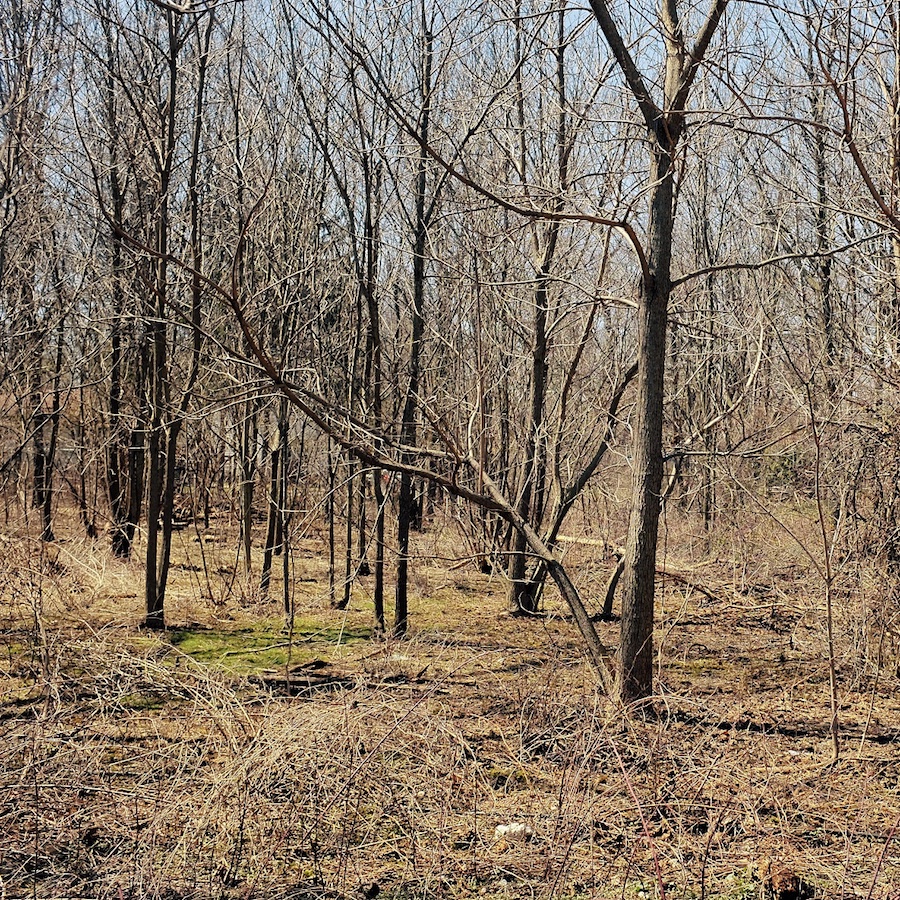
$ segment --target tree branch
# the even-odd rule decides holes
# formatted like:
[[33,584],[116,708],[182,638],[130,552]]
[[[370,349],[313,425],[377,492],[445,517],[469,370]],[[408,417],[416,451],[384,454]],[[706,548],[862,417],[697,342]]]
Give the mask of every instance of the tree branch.
[[728,0],[714,0],[706,20],[699,30],[696,41],[683,70],[678,91],[674,103],[674,109],[683,110],[698,69],[704,58],[720,20],[727,6]]
[[686,274],[672,280],[673,289],[699,277],[720,272],[746,270],[754,271],[776,264],[789,261],[830,258],[873,240],[879,239],[889,232],[886,230],[865,236],[837,247],[822,251],[786,253],[753,262],[740,262],[719,264],[706,267]]
[[618,29],[609,12],[608,6],[605,0],[590,0],[590,6],[609,46],[639,107],[648,128],[652,131],[661,116],[661,110],[653,101],[641,75]]

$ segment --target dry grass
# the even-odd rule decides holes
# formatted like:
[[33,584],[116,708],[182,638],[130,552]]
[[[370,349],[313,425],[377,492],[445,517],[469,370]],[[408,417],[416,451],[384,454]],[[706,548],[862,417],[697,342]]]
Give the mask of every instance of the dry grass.
[[[464,567],[422,560],[415,569],[412,635],[401,643],[359,640],[371,616],[364,583],[346,614],[330,609],[321,545],[311,536],[294,561],[298,609],[304,614],[288,658],[272,665],[271,648],[240,656],[234,649],[262,620],[278,633],[279,603],[260,599],[234,572],[233,546],[207,538],[201,546],[190,531],[181,533],[169,604],[169,622],[213,640],[201,663],[173,638],[139,631],[141,568],[111,560],[103,548],[73,540],[43,550],[23,532],[4,539],[0,578],[2,609],[0,744],[0,897],[363,898],[361,887],[377,884],[385,898],[597,898],[757,898],[766,860],[791,868],[823,897],[883,899],[900,897],[900,707],[896,664],[884,652],[877,668],[863,610],[878,586],[847,591],[840,624],[842,762],[829,769],[828,684],[819,596],[808,570],[770,524],[760,519],[735,543],[715,547],[669,525],[666,564],[715,589],[716,603],[669,578],[663,581],[657,635],[660,652],[659,697],[646,709],[626,711],[598,693],[570,622],[549,595],[545,619],[522,622],[501,616],[503,584]],[[587,597],[594,597],[609,570],[598,547],[574,543],[567,552]],[[448,531],[423,536],[422,552],[450,556],[458,542]],[[526,823],[534,832],[528,842],[494,841],[497,824]],[[615,625],[601,625],[606,640],[615,643]]]

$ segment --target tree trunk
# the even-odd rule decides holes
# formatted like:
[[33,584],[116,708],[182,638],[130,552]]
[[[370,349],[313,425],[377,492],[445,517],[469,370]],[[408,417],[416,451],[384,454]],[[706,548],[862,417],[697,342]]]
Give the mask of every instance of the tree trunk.
[[[129,492],[133,487],[132,475],[136,473],[132,464],[133,431],[130,439],[122,418],[123,365],[122,326],[125,314],[125,293],[122,282],[123,272],[123,238],[114,228],[111,237],[111,259],[113,319],[110,336],[110,364],[106,460],[106,484],[111,514],[111,548],[114,556],[123,559],[130,559],[134,534],[140,509]],[[109,185],[114,222],[122,224],[125,214],[125,203],[120,180],[119,145],[119,122],[113,73],[114,51],[111,34],[108,29],[104,29],[106,38],[106,113],[111,136],[109,155]],[[139,404],[144,377],[144,353],[138,354],[137,391]],[[143,492],[142,465],[139,480],[141,496]]]
[[328,535],[329,583],[329,597],[332,605],[336,604],[336,579],[335,575],[336,557],[335,522],[336,505],[335,500],[336,478],[336,452],[332,448],[332,443],[329,437],[328,442],[327,459],[328,479],[326,505],[326,512]]
[[248,574],[252,571],[252,546],[253,507],[256,460],[257,430],[257,413],[255,400],[250,400],[247,404],[241,426],[240,440],[241,456],[240,517],[240,531],[244,570]]
[[[420,130],[421,147],[417,164],[415,237],[414,241],[412,331],[410,350],[409,381],[402,415],[401,442],[410,449],[416,446],[421,357],[424,328],[425,254],[429,218],[434,204],[426,214],[427,156],[425,150],[429,137],[429,127],[433,36],[426,27],[423,36],[422,111]],[[394,634],[400,636],[406,633],[408,624],[408,591],[409,535],[415,512],[412,475],[405,470],[401,475],[398,508],[398,557],[395,596]],[[404,452],[404,461],[411,465],[413,461],[410,452]]]
[[[522,519],[531,522],[535,529],[539,529],[545,476],[545,455],[542,438],[548,361],[547,321],[548,305],[547,283],[558,236],[559,226],[555,223],[550,226],[547,244],[538,277],[538,286],[535,292],[534,341],[532,356],[530,407],[522,475],[523,479],[516,510]],[[534,615],[538,609],[538,593],[533,588],[532,580],[526,577],[527,559],[525,554],[527,543],[523,534],[517,530],[513,536],[509,574],[510,584],[508,599],[509,612],[513,615]]]
[[[151,422],[147,462],[149,469],[147,537],[145,556],[145,601],[146,613],[144,623],[146,627],[161,631],[165,626],[163,600],[159,595],[157,588],[157,569],[159,558],[159,529],[162,506],[164,467],[162,444],[162,428],[159,416],[154,411],[154,417]],[[161,376],[154,374],[154,381]]]
[[59,321],[53,380],[52,408],[49,415],[50,433],[49,443],[45,456],[42,489],[41,518],[42,522],[41,539],[49,543],[55,540],[52,524],[53,478],[53,470],[58,440],[61,411],[61,379],[64,343],[65,319],[63,315]]
[[[149,427],[149,411],[143,399],[140,420],[131,432],[127,454],[128,470],[128,501],[126,518],[120,531],[118,542],[114,532],[114,554],[121,558],[129,558],[133,547],[136,530],[142,514],[146,471],[147,447],[147,434]],[[143,393],[147,367],[143,359],[145,355],[142,351],[138,390],[139,395]]]
[[364,469],[359,472],[357,491],[358,489],[357,538],[357,573],[361,578],[371,575],[371,568],[367,559],[368,547],[367,533],[368,529],[367,514],[367,485],[368,471]]
[[287,415],[285,409],[284,428],[282,436],[282,458],[280,495],[279,502],[281,513],[279,535],[279,545],[282,556],[282,590],[283,608],[287,625],[292,629],[294,620],[294,606],[290,575],[290,530],[291,518],[287,508],[288,490],[288,466]]
[[653,640],[655,570],[662,475],[662,432],[667,315],[671,286],[671,259],[674,219],[674,154],[685,125],[685,111],[694,81],[729,1],[713,0],[690,49],[686,43],[675,0],[663,0],[659,9],[659,25],[665,46],[664,79],[661,105],[656,105],[605,0],[588,0],[646,127],[650,153],[649,180],[650,220],[646,251],[635,238],[631,238],[642,265],[642,282],[638,308],[638,381],[635,415],[632,503],[625,557],[620,653],[620,691],[623,700],[641,699],[652,694]]
[[384,552],[385,530],[385,497],[381,479],[381,469],[375,468],[373,472],[373,490],[376,507],[375,534],[375,564],[373,598],[374,632],[376,636],[384,635],[386,628],[384,594],[384,579],[385,561]]
[[661,482],[663,473],[662,436],[665,356],[668,302],[671,290],[671,255],[674,208],[674,185],[669,135],[662,134],[652,149],[651,167],[650,228],[647,257],[648,277],[642,286],[638,312],[638,366],[631,511],[624,563],[626,580],[622,600],[620,659],[621,696],[625,701],[649,696],[652,691],[654,594]]
[[281,518],[280,494],[281,476],[280,468],[281,444],[279,439],[270,450],[270,471],[268,505],[266,536],[264,548],[264,554],[260,578],[260,592],[265,597],[268,593],[271,574],[272,561],[277,537],[278,523]]
[[[121,369],[122,365],[120,321],[117,315],[112,323],[111,344],[111,361],[109,391],[109,420],[107,430],[108,434],[106,450],[106,482],[111,514],[111,545],[113,554],[120,558],[129,558],[131,550],[130,542],[126,538],[125,524],[128,508],[126,489],[127,478],[123,471],[127,449],[122,447],[121,398]],[[119,279],[114,275],[117,286]],[[114,271],[116,266],[114,252]]]
[[352,455],[348,455],[347,462],[345,525],[344,572],[342,591],[341,597],[334,606],[338,609],[343,610],[348,608],[351,597],[353,550],[353,533],[355,482],[355,461]]

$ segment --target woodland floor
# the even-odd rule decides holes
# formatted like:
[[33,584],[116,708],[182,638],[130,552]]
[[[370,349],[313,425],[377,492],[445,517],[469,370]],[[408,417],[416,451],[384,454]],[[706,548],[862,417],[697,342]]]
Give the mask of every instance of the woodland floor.
[[[599,693],[572,623],[548,589],[543,618],[522,621],[502,614],[505,584],[454,558],[464,551],[452,527],[418,536],[409,639],[371,642],[371,578],[358,579],[348,611],[331,609],[323,541],[310,534],[293,555],[296,623],[285,633],[276,578],[271,601],[258,598],[235,570],[234,535],[190,528],[178,533],[164,635],[140,630],[143,569],[138,562],[115,561],[100,542],[71,538],[43,548],[23,530],[7,525],[0,552],[0,897],[325,898],[404,898],[731,898],[763,897],[768,873],[787,868],[797,876],[795,897],[900,899],[900,679],[887,628],[874,635],[866,599],[836,584],[842,756],[830,767],[829,684],[821,590],[807,562],[777,530],[759,528],[739,547],[668,539],[662,564],[709,590],[709,596],[672,577],[660,577],[658,697],[642,710],[625,710]],[[567,559],[588,602],[597,602],[612,564],[599,542],[569,542]],[[525,842],[497,836],[496,828],[515,822],[531,829]],[[617,624],[597,623],[605,641],[615,646]]]

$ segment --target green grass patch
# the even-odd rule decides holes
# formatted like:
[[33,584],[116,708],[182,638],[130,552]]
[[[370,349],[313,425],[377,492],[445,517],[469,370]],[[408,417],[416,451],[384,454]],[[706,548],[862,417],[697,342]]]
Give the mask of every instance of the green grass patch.
[[280,620],[263,622],[256,625],[225,630],[199,626],[174,629],[168,635],[171,644],[198,662],[240,675],[280,668],[289,663],[294,665],[329,656],[334,649],[370,639],[370,627],[351,627],[344,624],[333,625],[310,619],[296,619],[292,634],[288,634]]
[[140,693],[132,693],[121,696],[118,701],[122,708],[137,711],[143,711],[160,710],[166,708],[167,704],[166,699],[157,695]]
[[681,660],[673,660],[673,664],[677,666],[690,675],[699,676],[714,672],[721,672],[724,668],[721,659],[710,657],[700,657],[700,658]]

